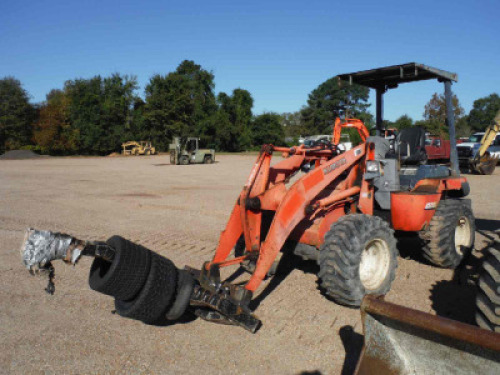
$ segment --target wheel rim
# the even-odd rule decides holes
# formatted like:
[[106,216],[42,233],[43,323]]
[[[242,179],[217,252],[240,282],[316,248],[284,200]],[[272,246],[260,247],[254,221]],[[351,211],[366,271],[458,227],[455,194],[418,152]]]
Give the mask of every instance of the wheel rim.
[[360,279],[366,290],[375,290],[380,287],[386,278],[390,267],[390,260],[391,260],[389,247],[387,243],[380,239],[374,239],[366,244],[361,256],[361,260],[359,270]]
[[463,249],[470,246],[471,232],[470,223],[468,218],[462,215],[458,221],[457,225],[455,229],[455,237],[454,239],[456,252],[463,256]]

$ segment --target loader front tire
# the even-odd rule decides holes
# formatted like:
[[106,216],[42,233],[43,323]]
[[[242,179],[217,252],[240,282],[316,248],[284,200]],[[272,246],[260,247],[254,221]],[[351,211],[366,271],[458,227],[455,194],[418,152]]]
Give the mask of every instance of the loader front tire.
[[187,165],[189,164],[189,160],[187,156],[181,156],[179,159],[179,164],[183,165]]
[[475,316],[477,324],[482,328],[496,332],[500,332],[500,243],[496,243],[496,248],[491,247],[483,259],[482,268],[479,275],[476,299],[476,312]]
[[165,314],[171,303],[176,289],[177,277],[178,270],[170,260],[152,251],[150,272],[143,288],[136,297],[130,300],[123,300],[115,299],[115,308],[117,313],[121,316],[142,321],[148,324],[152,324],[159,320],[162,315]]
[[435,265],[441,267],[454,269],[460,264],[466,254],[470,252],[474,244],[475,234],[475,225],[474,216],[471,209],[464,202],[459,200],[450,199],[440,201],[435,213],[429,224],[429,228],[421,234],[424,241],[423,255],[428,260]]
[[331,226],[320,249],[318,262],[320,269],[319,273],[320,285],[324,292],[336,302],[344,305],[358,307],[366,294],[384,295],[388,292],[395,277],[398,253],[393,229],[390,228],[389,224],[380,218],[361,214],[353,214],[342,217]]
[[100,258],[94,258],[89,274],[89,284],[90,288],[101,293],[109,295],[119,299],[127,300],[136,296],[144,285],[149,274],[151,261],[151,251],[139,245],[133,243],[119,236],[114,236],[105,241],[108,245],[115,249],[115,257],[111,263]]

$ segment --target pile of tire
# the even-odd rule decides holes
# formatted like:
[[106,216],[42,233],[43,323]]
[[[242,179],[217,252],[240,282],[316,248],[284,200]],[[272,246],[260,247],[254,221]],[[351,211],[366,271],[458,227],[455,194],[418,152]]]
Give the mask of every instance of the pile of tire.
[[182,316],[189,305],[190,298],[194,285],[194,281],[190,274],[185,271],[177,269],[172,261],[144,247],[129,241],[119,236],[113,236],[105,242],[115,250],[115,256],[112,263],[96,257],[92,264],[89,275],[89,284],[92,289],[115,298],[115,310],[121,316],[141,321],[148,324],[155,324],[163,319],[175,320]]
[[500,333],[500,242],[496,242],[487,250],[482,262],[482,266],[479,272],[479,276],[477,284],[476,305],[476,315],[475,313],[476,322],[481,328]]

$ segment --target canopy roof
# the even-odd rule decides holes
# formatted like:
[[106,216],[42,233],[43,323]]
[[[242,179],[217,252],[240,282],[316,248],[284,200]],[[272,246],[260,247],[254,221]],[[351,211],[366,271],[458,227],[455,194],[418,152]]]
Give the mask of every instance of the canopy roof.
[[401,83],[411,82],[423,80],[436,79],[440,81],[458,81],[457,74],[438,69],[422,64],[413,62],[408,63],[379,68],[351,73],[338,75],[339,80],[346,81],[350,84],[354,83],[376,89],[378,88],[385,89],[397,87]]

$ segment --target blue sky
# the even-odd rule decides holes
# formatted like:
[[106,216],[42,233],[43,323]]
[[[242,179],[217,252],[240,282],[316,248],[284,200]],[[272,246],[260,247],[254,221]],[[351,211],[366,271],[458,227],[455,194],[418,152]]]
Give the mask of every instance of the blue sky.
[[[141,96],[151,74],[172,72],[183,59],[191,59],[215,74],[216,91],[230,92],[238,87],[250,90],[255,102],[253,113],[295,111],[306,103],[308,94],[320,83],[335,75],[382,66],[414,61],[458,73],[460,81],[453,87],[467,113],[475,99],[500,91],[500,39],[499,28],[500,0],[426,1],[260,1],[104,1],[46,1],[0,0],[0,76],[12,75],[21,80],[35,102],[43,101],[49,89],[63,87],[64,80],[116,72],[138,76]],[[421,119],[424,106],[434,92],[442,92],[442,85],[434,81],[404,85],[386,95],[385,117],[392,121],[404,113],[416,119]]]

